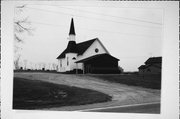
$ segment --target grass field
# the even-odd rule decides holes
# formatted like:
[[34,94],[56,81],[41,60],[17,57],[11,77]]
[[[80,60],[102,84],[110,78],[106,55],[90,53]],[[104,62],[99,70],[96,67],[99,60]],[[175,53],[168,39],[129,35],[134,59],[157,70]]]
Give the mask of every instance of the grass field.
[[31,80],[20,78],[16,78],[15,76],[14,80],[13,99],[13,109],[31,109],[44,108],[57,107],[75,105],[81,105],[95,103],[109,101],[111,100],[111,97],[107,95],[100,92],[94,91],[92,90],[79,88],[70,86],[55,84],[41,81],[35,80]]
[[120,83],[134,86],[138,86],[146,88],[157,89],[161,89],[161,75],[151,74],[152,75],[147,75],[131,74],[123,74],[125,75],[121,74],[123,75],[109,74],[104,75],[98,74],[100,75],[96,74],[95,75],[91,74],[93,75],[88,75],[90,76],[98,78],[104,80],[112,82]]

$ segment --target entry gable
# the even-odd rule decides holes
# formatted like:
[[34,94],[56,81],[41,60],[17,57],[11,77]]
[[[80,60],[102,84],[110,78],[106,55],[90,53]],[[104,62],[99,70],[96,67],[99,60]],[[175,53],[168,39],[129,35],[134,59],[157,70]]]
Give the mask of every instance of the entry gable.
[[92,56],[100,54],[106,54],[104,53],[108,54],[109,54],[109,53],[105,47],[102,43],[97,37],[96,39],[87,49],[79,58],[79,60],[82,59]]

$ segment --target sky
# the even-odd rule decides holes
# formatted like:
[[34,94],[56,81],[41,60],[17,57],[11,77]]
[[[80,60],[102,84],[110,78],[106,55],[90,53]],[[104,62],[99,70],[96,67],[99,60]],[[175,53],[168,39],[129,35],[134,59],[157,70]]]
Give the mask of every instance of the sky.
[[23,19],[27,17],[30,25],[33,29],[31,34],[24,33],[20,35],[24,40],[24,43],[20,45],[23,49],[18,52],[21,54],[21,63],[23,66],[23,61],[26,60],[30,67],[30,64],[34,66],[40,63],[44,63],[48,64],[53,63],[57,63],[56,57],[67,47],[68,39],[67,40],[70,26],[71,19],[73,16],[74,21],[76,36],[76,41],[77,43],[81,42],[95,38],[99,38],[99,39],[103,44],[112,56],[120,59],[119,64],[125,71],[137,71],[139,66],[143,64],[150,57],[162,56],[162,38],[163,16],[162,9],[131,8],[124,8],[104,7],[72,6],[68,5],[64,6],[63,5],[39,4],[34,4],[26,4],[23,9],[15,8],[15,20]]

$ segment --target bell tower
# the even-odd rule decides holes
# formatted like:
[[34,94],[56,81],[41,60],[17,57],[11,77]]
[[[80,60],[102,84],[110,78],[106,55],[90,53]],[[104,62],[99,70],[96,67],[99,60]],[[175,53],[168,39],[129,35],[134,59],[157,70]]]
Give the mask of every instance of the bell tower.
[[75,31],[73,18],[72,17],[71,21],[69,35],[69,36],[68,40],[69,39],[68,45],[66,49],[67,53],[77,53],[76,45],[75,36]]
[[65,60],[66,64],[65,62],[65,67],[66,71],[71,71],[77,68],[76,65],[75,60],[76,62],[77,54],[76,42],[75,37],[75,31],[73,17],[71,20],[69,35],[69,39],[68,37],[69,41],[66,49]]

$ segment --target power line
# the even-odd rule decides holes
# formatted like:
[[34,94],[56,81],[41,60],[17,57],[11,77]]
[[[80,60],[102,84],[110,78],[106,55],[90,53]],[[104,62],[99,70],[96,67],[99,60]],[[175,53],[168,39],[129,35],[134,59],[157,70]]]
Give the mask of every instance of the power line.
[[31,21],[31,23],[39,24],[43,25],[47,25],[57,27],[61,26],[62,27],[68,27],[64,25],[58,25],[46,23],[39,22],[35,21]]
[[[118,33],[124,35],[129,35],[127,36],[131,35],[143,37],[157,37],[155,36],[144,35],[136,34],[125,33],[119,32],[109,31],[98,29],[92,29],[80,27],[76,27],[79,29],[83,29],[93,31],[98,31],[112,33]],[[33,21],[30,22],[32,23],[44,25],[47,25],[55,27],[66,27],[66,28],[69,26],[62,25],[58,25],[46,23],[39,22]]]
[[[149,26],[143,25],[135,24],[123,22],[116,21],[104,19],[94,18],[85,16],[77,15],[73,15],[73,16],[86,18],[87,19],[94,19],[102,21],[106,21],[111,22],[123,24],[132,25],[140,27],[144,27],[155,28],[160,28],[158,27]],[[68,15],[72,16],[72,14],[68,13],[66,13],[58,11],[54,11],[41,9],[37,8],[27,7],[25,8],[32,9],[42,11],[53,13],[59,14],[60,13],[61,14]]]
[[75,10],[88,13],[99,15],[112,17],[117,18],[125,19],[130,20],[141,22],[149,23],[153,24],[162,25],[161,23],[149,21],[140,19],[132,18],[123,17],[117,16],[106,14],[94,12],[85,10],[76,9],[65,7],[54,5],[40,4],[30,4],[33,5],[39,5],[50,6],[54,6],[60,8],[68,9],[73,10]]
[[132,18],[123,17],[111,15],[100,13],[90,11],[84,10],[82,10],[70,8],[59,6],[58,7],[66,9],[75,10],[84,12],[93,14],[105,16],[117,18],[125,19],[135,21],[148,23],[160,25],[163,25],[160,23],[149,21],[143,20]]
[[122,59],[127,59],[130,58],[128,59],[137,58],[143,58],[141,57],[146,58],[150,56],[146,55],[148,56],[145,55],[143,56],[129,56],[125,57],[127,56],[123,57],[119,57]]

